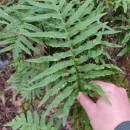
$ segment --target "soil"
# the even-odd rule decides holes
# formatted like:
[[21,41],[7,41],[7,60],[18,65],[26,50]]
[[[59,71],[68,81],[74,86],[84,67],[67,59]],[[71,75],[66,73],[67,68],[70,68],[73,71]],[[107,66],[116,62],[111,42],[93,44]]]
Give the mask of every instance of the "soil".
[[[4,124],[8,122],[14,118],[17,114],[17,107],[13,100],[14,98],[14,90],[12,90],[10,85],[7,82],[7,81],[10,77],[10,76],[14,71],[14,69],[10,66],[11,62],[11,54],[9,53],[5,53],[0,56],[0,130],[6,130],[6,126],[5,128],[4,125]],[[10,130],[9,127],[7,130]]]

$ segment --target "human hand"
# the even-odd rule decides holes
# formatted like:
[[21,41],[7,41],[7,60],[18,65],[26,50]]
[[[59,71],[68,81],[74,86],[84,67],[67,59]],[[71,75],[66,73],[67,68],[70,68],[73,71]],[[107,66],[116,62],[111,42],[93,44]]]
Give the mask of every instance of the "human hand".
[[111,103],[110,105],[108,102],[107,102],[101,97],[100,96],[95,104],[89,97],[88,97],[81,93],[79,93],[78,98],[77,98],[79,102],[82,106],[86,112],[89,117],[91,125],[93,129],[94,130],[113,130],[117,127],[116,126],[125,121],[130,121],[130,105],[126,91],[124,88],[120,88],[115,85],[111,83],[108,83],[100,81],[93,81],[92,83],[99,85],[103,90],[106,94]]

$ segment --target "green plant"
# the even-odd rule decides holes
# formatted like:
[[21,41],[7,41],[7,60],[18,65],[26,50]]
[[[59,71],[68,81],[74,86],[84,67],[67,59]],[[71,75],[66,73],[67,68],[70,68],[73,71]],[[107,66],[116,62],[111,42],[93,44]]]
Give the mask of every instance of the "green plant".
[[[30,111],[24,115],[23,113],[16,117],[12,122],[7,124],[7,126],[11,126],[14,130],[18,129],[43,130],[55,129],[57,130],[60,125],[65,125],[71,107],[75,102],[78,92],[81,91],[86,94],[92,97],[98,94],[103,97],[108,101],[104,93],[100,87],[96,85],[89,82],[90,80],[109,75],[115,74],[117,70],[121,71],[120,69],[112,64],[107,64],[104,59],[107,57],[110,61],[111,60],[110,56],[104,48],[106,46],[114,48],[121,47],[103,40],[103,36],[107,34],[113,34],[118,33],[110,28],[107,23],[100,20],[105,14],[103,13],[104,9],[102,4],[99,4],[95,9],[93,0],[79,1],[81,0],[41,0],[37,1],[31,0],[21,0],[12,6],[3,6],[0,10],[0,25],[3,29],[0,33],[0,45],[4,45],[6,47],[0,51],[1,53],[11,50],[13,54],[14,64],[16,68],[16,72],[12,75],[9,81],[12,85],[22,96],[24,100],[29,100],[31,103],[37,95],[40,99],[43,95],[43,92],[45,93],[38,107],[40,107],[51,97],[57,94],[57,95],[50,105],[48,107],[41,120],[35,112],[33,121]],[[53,51],[49,54],[45,54],[45,55],[35,59],[34,52],[39,54],[39,50],[36,49],[37,43],[48,49]],[[54,107],[59,104],[61,104],[60,107],[54,115],[50,119],[48,124],[45,123],[45,117],[51,110]],[[53,118],[61,114],[63,115],[63,120],[58,122],[58,126],[55,128],[53,128]],[[41,127],[39,120],[45,124]],[[30,58],[28,60],[25,55],[28,54]],[[45,92],[44,91],[47,87],[48,91]],[[83,87],[85,86],[89,87],[86,89]]]
[[61,121],[58,121],[55,125],[55,126],[50,127],[50,123],[49,122],[47,126],[46,124],[45,113],[42,113],[40,119],[38,113],[36,111],[32,114],[31,110],[30,112],[29,110],[26,115],[26,117],[24,113],[21,113],[20,116],[18,116],[14,119],[12,121],[9,125],[6,126],[13,126],[13,130],[16,130],[20,128],[20,130],[48,130],[49,127],[49,130],[58,130],[59,126],[60,128]]
[[130,25],[129,27],[130,17],[129,13],[130,9],[130,3],[128,7],[128,11],[123,17],[122,15],[122,19],[120,19],[123,24],[124,22],[124,25],[119,27],[119,28],[122,32],[121,35],[125,37],[121,38],[123,39],[121,42],[122,45],[124,46],[122,50],[118,55],[119,56],[123,56],[123,55],[128,53],[129,55],[130,46],[129,44],[130,40]]
[[120,57],[126,54],[129,54],[130,46],[129,47],[130,37],[130,25],[129,27],[130,17],[129,13],[130,9],[130,3],[128,3],[127,6],[127,11],[123,12],[119,9],[121,8],[117,9],[118,10],[114,13],[116,14],[116,13],[120,16],[115,16],[114,14],[112,18],[114,21],[112,22],[114,22],[116,26],[115,28],[119,31],[121,32],[118,34],[118,44],[122,45],[123,47],[119,54],[116,56],[120,56]]
[[130,14],[129,16],[130,9],[130,1],[128,0],[119,0],[115,1],[107,0],[109,1],[105,1],[106,5],[105,7],[108,14],[106,19],[109,21],[109,25],[117,30],[121,32],[117,34],[117,44],[121,45],[122,47],[122,48],[118,55],[116,56],[121,56],[119,57],[126,55],[124,54],[129,54],[129,52],[130,48],[129,43],[130,38],[129,40],[130,33],[129,35],[130,27],[129,28]]
[[[112,9],[116,10],[121,7],[123,8],[124,13],[126,13],[128,9],[128,5],[130,2],[129,0],[115,0],[117,1],[109,0],[104,0],[104,1],[106,4],[106,8],[109,8],[109,6],[113,8]],[[99,2],[99,1],[98,0],[98,2]]]

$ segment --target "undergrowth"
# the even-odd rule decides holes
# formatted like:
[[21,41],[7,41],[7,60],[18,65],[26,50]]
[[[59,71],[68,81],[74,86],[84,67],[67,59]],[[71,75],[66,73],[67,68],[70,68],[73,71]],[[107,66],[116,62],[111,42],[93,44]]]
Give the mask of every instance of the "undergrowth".
[[[0,25],[1,29],[0,34],[0,44],[3,48],[0,53],[11,51],[13,56],[13,61],[12,65],[16,68],[16,72],[11,77],[9,81],[16,90],[22,97],[23,101],[27,101],[31,103],[37,96],[41,101],[38,108],[42,106],[47,102],[49,98],[55,96],[54,100],[49,105],[46,111],[39,116],[35,109],[34,113],[29,110],[28,112],[19,114],[12,122],[5,125],[12,127],[13,130],[19,129],[22,130],[57,130],[61,125],[65,126],[69,114],[74,115],[70,110],[80,112],[76,102],[76,97],[80,91],[91,97],[98,95],[102,96],[105,100],[109,102],[106,96],[102,90],[98,85],[88,82],[93,79],[99,79],[106,76],[117,74],[117,71],[123,72],[118,67],[112,64],[113,60],[105,48],[107,47],[112,48],[120,48],[120,45],[111,43],[111,42],[104,40],[104,36],[109,35],[114,35],[122,34],[126,26],[120,26],[114,30],[107,21],[111,20],[111,17],[106,20],[105,16],[107,15],[106,10],[109,7],[103,8],[106,1],[103,3],[99,1],[89,0],[84,1],[82,0],[22,0],[12,4],[13,0],[10,0],[7,4],[2,6],[0,10]],[[119,7],[122,7],[122,13],[125,17],[129,11],[127,1],[126,1],[114,6],[113,14],[119,11]],[[51,116],[48,122],[46,122],[46,117],[53,108],[60,104],[60,108]],[[127,43],[129,40],[129,33],[125,33],[124,39],[121,43]],[[62,119],[54,123],[54,118],[59,115],[62,115]],[[43,54],[37,58],[36,55],[40,53],[39,46],[43,48]],[[82,129],[88,129],[89,125],[84,125]],[[74,116],[72,122],[76,121]],[[83,87],[88,86],[87,90]],[[129,20],[128,16],[125,20]],[[120,18],[116,18],[115,22]],[[123,55],[121,51],[119,55]],[[81,125],[80,120],[78,125]],[[127,30],[129,30],[128,26]],[[78,116],[81,120],[80,116]]]

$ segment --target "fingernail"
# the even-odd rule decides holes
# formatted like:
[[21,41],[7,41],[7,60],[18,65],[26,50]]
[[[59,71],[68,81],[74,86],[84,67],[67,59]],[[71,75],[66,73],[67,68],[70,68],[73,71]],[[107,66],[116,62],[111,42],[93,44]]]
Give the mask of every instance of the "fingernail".
[[80,91],[77,97],[78,101],[80,98],[80,97],[82,94]]

